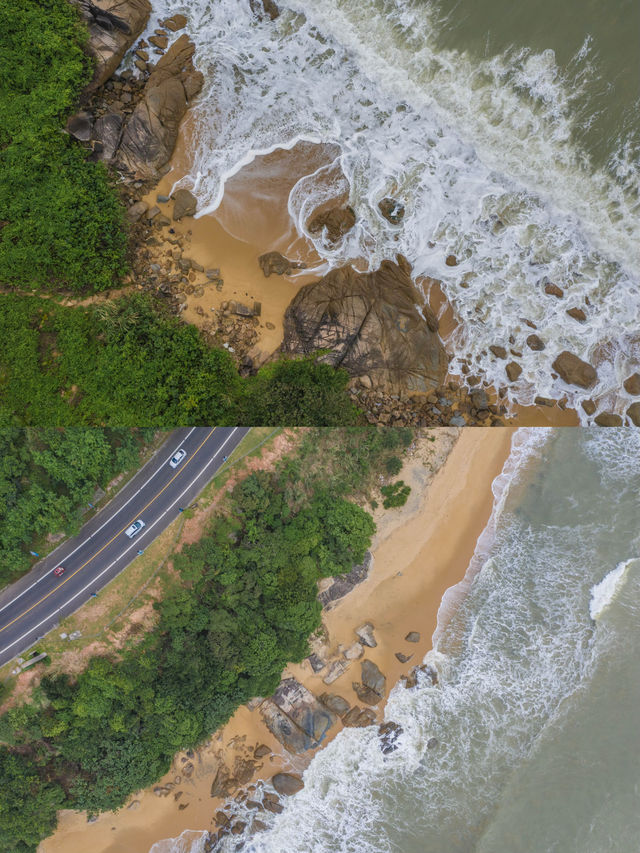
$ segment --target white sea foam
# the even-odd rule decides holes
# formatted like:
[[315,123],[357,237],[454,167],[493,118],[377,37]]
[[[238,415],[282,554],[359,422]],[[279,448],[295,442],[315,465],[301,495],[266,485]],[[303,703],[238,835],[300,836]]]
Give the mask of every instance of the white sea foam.
[[[586,393],[553,377],[551,363],[566,348],[588,361],[598,361],[598,384],[586,394],[601,398],[603,407],[623,414],[631,401],[620,386],[640,360],[637,319],[640,313],[640,178],[630,147],[622,140],[609,171],[595,169],[571,140],[575,125],[587,121],[576,106],[582,87],[593,73],[588,42],[563,72],[550,51],[513,50],[485,61],[436,46],[438,32],[448,24],[433,2],[406,0],[282,0],[279,19],[260,22],[251,15],[248,1],[158,0],[152,25],[166,13],[186,12],[197,47],[197,62],[208,81],[193,114],[196,126],[193,170],[183,181],[198,193],[201,212],[214,210],[222,199],[225,181],[259,154],[306,140],[336,143],[358,224],[338,247],[328,247],[305,230],[308,211],[328,193],[321,174],[300,182],[288,204],[299,232],[312,239],[328,267],[364,258],[371,269],[400,250],[412,261],[416,274],[439,278],[461,324],[446,343],[458,358],[467,357],[475,370],[499,387],[505,384],[504,363],[487,353],[490,344],[512,345],[524,370],[518,382],[508,384],[507,399],[531,404],[536,396],[567,397],[576,406]],[[386,194],[404,202],[407,216],[396,229],[381,218],[376,203]],[[531,330],[524,320],[534,323],[547,348],[533,353],[524,343]],[[562,303],[542,293],[544,278],[559,283],[567,292]],[[587,320],[583,325],[564,313],[570,307],[586,306]],[[455,268],[444,264],[449,253],[461,261]]]
[[626,578],[630,564],[634,561],[634,557],[628,560],[620,563],[611,571],[597,584],[592,587],[591,592],[591,599],[589,607],[590,616],[594,620],[598,620],[603,613],[611,604],[615,599],[622,587]]

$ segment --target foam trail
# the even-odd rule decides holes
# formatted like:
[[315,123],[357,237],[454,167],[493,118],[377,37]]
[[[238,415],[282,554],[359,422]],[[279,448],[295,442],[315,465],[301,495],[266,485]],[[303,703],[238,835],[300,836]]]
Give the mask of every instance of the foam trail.
[[594,620],[598,620],[603,613],[611,604],[619,593],[625,581],[629,567],[634,560],[634,557],[618,564],[617,567],[610,572],[597,584],[592,587],[591,592],[591,599],[589,607],[590,616]]

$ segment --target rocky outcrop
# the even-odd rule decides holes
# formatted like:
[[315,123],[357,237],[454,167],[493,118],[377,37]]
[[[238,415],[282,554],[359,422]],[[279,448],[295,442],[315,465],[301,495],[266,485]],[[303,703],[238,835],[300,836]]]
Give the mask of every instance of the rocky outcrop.
[[377,705],[384,697],[385,693],[386,681],[385,677],[375,663],[369,660],[364,660],[361,665],[361,682],[354,682],[352,686],[361,701],[369,705]]
[[95,69],[93,79],[87,90],[92,91],[104,83],[113,73],[120,63],[125,53],[144,29],[151,11],[151,0],[75,0],[87,25],[89,32],[88,52],[95,58]]
[[370,570],[373,558],[371,552],[367,551],[362,564],[354,567],[348,574],[336,578],[328,588],[319,593],[318,598],[323,608],[330,609],[333,603],[347,595],[357,585],[366,579]]
[[415,307],[418,297],[410,277],[411,267],[401,255],[397,262],[383,261],[379,269],[371,273],[358,273],[350,267],[335,269],[318,282],[304,286],[292,301],[285,314],[283,352],[289,354],[308,354],[321,350],[329,350],[321,359],[335,366],[344,367],[352,376],[367,377],[373,387],[388,389],[393,393],[428,393],[440,385],[447,371],[448,359],[437,332],[437,319],[427,307],[423,309],[424,317]]
[[146,84],[143,98],[126,123],[115,162],[118,169],[129,173],[139,179],[146,180],[158,178],[159,170],[170,160],[177,138],[179,126],[190,102],[201,89],[203,82],[203,75],[194,68],[192,60],[195,48],[187,35],[183,33],[170,47],[166,54],[161,57]]
[[576,355],[568,351],[564,351],[558,355],[553,364],[553,368],[566,383],[576,385],[586,389],[591,387],[597,382],[597,371],[593,366],[583,361]]
[[262,703],[260,709],[265,723],[274,736],[291,752],[297,753],[319,746],[327,732],[336,721],[336,717],[327,706],[318,701],[314,695],[294,678],[287,678],[282,681],[273,696]]
[[314,236],[322,234],[323,230],[329,243],[334,244],[340,241],[345,234],[355,225],[356,219],[353,209],[349,206],[345,207],[334,207],[324,211],[317,213],[308,220],[307,227],[310,234]]

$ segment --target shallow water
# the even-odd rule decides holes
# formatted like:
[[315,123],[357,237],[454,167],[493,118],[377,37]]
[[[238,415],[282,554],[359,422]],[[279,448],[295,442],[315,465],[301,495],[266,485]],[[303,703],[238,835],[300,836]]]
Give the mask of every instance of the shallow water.
[[[376,729],[345,730],[314,758],[304,775],[305,786],[245,849],[260,853],[489,853],[635,853],[640,832],[640,751],[637,733],[640,672],[640,440],[633,430],[538,430],[520,431],[508,466],[496,485],[493,517],[479,544],[465,583],[447,595],[434,648],[425,658],[439,670],[440,684],[422,683],[412,691],[396,686],[385,709],[385,718],[399,723],[404,729],[397,751],[383,757]],[[154,853],[179,850],[177,839],[156,845]],[[224,853],[234,850],[236,839],[223,842]]]
[[[303,139],[337,144],[343,180],[325,167],[298,181],[289,196],[289,209],[299,233],[308,237],[305,224],[316,205],[347,191],[359,223],[338,247],[329,247],[318,237],[313,241],[326,266],[364,259],[371,268],[401,250],[413,264],[415,273],[439,279],[460,323],[446,343],[455,356],[453,371],[467,358],[472,371],[499,387],[508,384],[508,398],[529,405],[536,395],[567,398],[574,406],[587,396],[598,400],[600,409],[624,413],[631,400],[620,385],[640,363],[640,205],[640,142],[638,116],[637,35],[640,24],[640,6],[632,0],[509,3],[505,0],[461,0],[450,10],[425,0],[283,0],[278,20],[257,22],[246,3],[235,0],[156,0],[154,21],[171,12],[184,11],[197,44],[197,63],[208,81],[194,114],[196,147],[192,172],[182,182],[196,189],[203,212],[217,209],[226,179],[259,154]],[[552,377],[551,362],[565,348],[598,365],[599,384],[585,393]],[[487,353],[491,343],[514,349],[524,372],[516,383],[506,383],[504,362]],[[379,214],[376,203],[389,194],[407,207],[402,225],[393,228]],[[535,323],[547,349],[534,353],[524,343],[531,330],[524,321]],[[562,301],[542,292],[547,279],[566,290]],[[569,307],[582,307],[588,318],[583,324],[565,314]],[[444,264],[448,254],[456,255],[458,267]]]

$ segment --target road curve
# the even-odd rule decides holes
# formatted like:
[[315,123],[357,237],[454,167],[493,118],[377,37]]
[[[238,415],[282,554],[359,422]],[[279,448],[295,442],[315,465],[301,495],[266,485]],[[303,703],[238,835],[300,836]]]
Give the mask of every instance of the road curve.
[[[248,432],[247,428],[206,428],[183,428],[175,431],[154,455],[103,509],[84,525],[78,536],[63,543],[42,561],[27,575],[0,593],[0,666],[27,649],[113,579],[173,521],[198,495],[223,463],[223,457],[228,456]],[[138,518],[146,524],[134,538],[128,538],[124,531]],[[175,470],[168,463],[178,449],[185,449],[186,456]],[[65,573],[57,578],[52,571],[61,564]]]

